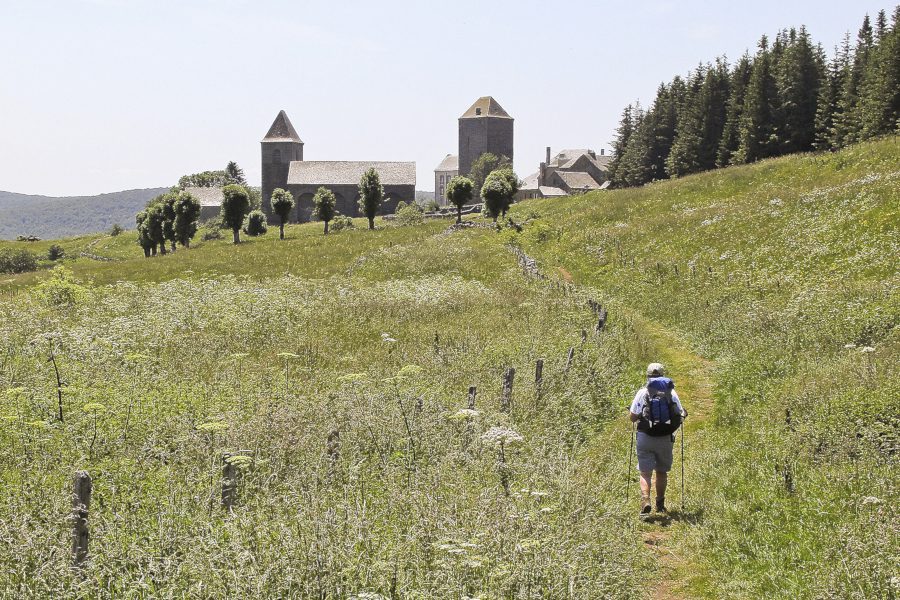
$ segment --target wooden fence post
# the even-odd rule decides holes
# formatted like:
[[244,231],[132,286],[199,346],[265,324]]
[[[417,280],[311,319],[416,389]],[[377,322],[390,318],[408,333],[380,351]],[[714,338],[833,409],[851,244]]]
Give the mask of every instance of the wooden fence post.
[[509,413],[511,410],[511,400],[513,384],[515,373],[515,368],[512,367],[508,367],[505,372],[503,378],[500,406],[501,411]]
[[566,373],[570,368],[573,361],[574,355],[574,347],[570,347],[568,353],[565,368]]
[[237,497],[237,466],[229,460],[233,456],[229,453],[224,453],[223,457],[221,499],[221,503],[224,508],[230,512]]
[[595,329],[597,333],[601,332],[604,329],[607,318],[607,312],[605,308],[601,308],[598,314],[598,321]]
[[581,332],[581,342],[584,343],[586,342],[587,338],[587,333],[586,329],[582,329]]
[[535,366],[535,385],[536,395],[539,400],[541,398],[543,377],[543,373],[544,359],[537,359]]
[[477,386],[470,386],[468,390],[468,409],[475,410],[476,399],[477,391]]
[[88,557],[89,539],[88,517],[92,488],[92,481],[88,471],[77,471],[74,478],[74,491],[72,499],[72,510],[73,532],[72,552],[73,564],[76,568],[81,568]]

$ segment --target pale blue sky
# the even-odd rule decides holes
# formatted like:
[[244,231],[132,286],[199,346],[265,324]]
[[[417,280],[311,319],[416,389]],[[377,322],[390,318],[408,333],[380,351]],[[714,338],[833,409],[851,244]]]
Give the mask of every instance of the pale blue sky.
[[280,108],[286,110],[305,143],[305,157],[310,160],[416,160],[419,189],[433,190],[433,169],[447,153],[456,153],[457,119],[479,95],[493,95],[515,119],[515,168],[521,177],[535,171],[546,146],[608,148],[623,106],[636,98],[649,103],[659,83],[724,53],[733,60],[765,33],[803,24],[830,51],[848,29],[854,37],[864,15],[895,6],[878,1],[757,0],[753,2],[653,1],[453,1],[334,0],[330,2],[251,0],[0,0],[0,190],[53,195],[78,195],[175,184],[180,174],[223,167],[228,160],[237,160],[254,184],[260,183],[259,142]]

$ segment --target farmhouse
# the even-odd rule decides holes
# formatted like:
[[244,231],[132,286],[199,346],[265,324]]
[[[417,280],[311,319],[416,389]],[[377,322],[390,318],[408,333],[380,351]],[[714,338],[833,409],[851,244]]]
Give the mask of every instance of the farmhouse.
[[525,178],[516,199],[556,197],[582,193],[607,187],[608,169],[612,157],[602,149],[599,155],[591,149],[565,149],[551,159],[551,147],[546,147],[546,161],[540,163],[539,171]]
[[262,175],[262,204],[270,219],[272,218],[270,200],[272,191],[278,187],[291,192],[297,204],[291,220],[298,221],[310,221],[313,209],[313,197],[317,189],[323,185],[336,195],[336,209],[341,214],[353,217],[359,216],[358,202],[359,198],[358,185],[363,174],[371,167],[379,173],[386,197],[379,214],[393,213],[400,201],[411,203],[415,201],[416,171],[415,162],[357,161],[306,161],[303,156],[304,144],[283,109],[278,114],[261,143]]

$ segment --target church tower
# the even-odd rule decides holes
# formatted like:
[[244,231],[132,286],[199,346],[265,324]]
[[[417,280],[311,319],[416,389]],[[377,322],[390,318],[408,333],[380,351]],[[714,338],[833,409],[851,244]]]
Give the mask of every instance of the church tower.
[[271,212],[270,199],[272,191],[277,188],[287,189],[288,174],[291,161],[303,161],[303,143],[284,110],[281,110],[276,117],[266,135],[261,142],[262,180],[261,184],[262,208],[271,219]]
[[512,162],[513,158],[513,120],[493,97],[487,96],[478,99],[459,119],[458,155],[459,159],[458,168],[459,175],[469,176],[472,164],[481,154],[487,152],[506,157]]

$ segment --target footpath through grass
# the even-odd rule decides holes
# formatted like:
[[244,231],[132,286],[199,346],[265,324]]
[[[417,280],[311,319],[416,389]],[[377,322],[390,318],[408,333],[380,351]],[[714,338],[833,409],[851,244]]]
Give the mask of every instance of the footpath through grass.
[[715,402],[710,421],[696,433],[688,426],[691,525],[676,524],[664,544],[677,558],[672,587],[688,595],[728,598],[891,597],[896,594],[900,559],[898,534],[897,450],[900,445],[900,406],[892,376],[898,353],[900,186],[900,142],[894,137],[831,154],[794,156],[618,192],[524,203],[514,208],[513,219],[527,222],[523,232],[502,234],[538,258],[546,270],[596,289],[614,317],[631,314],[634,329],[647,337],[648,355],[683,357],[689,371],[672,373],[687,385],[693,371],[709,360]]

